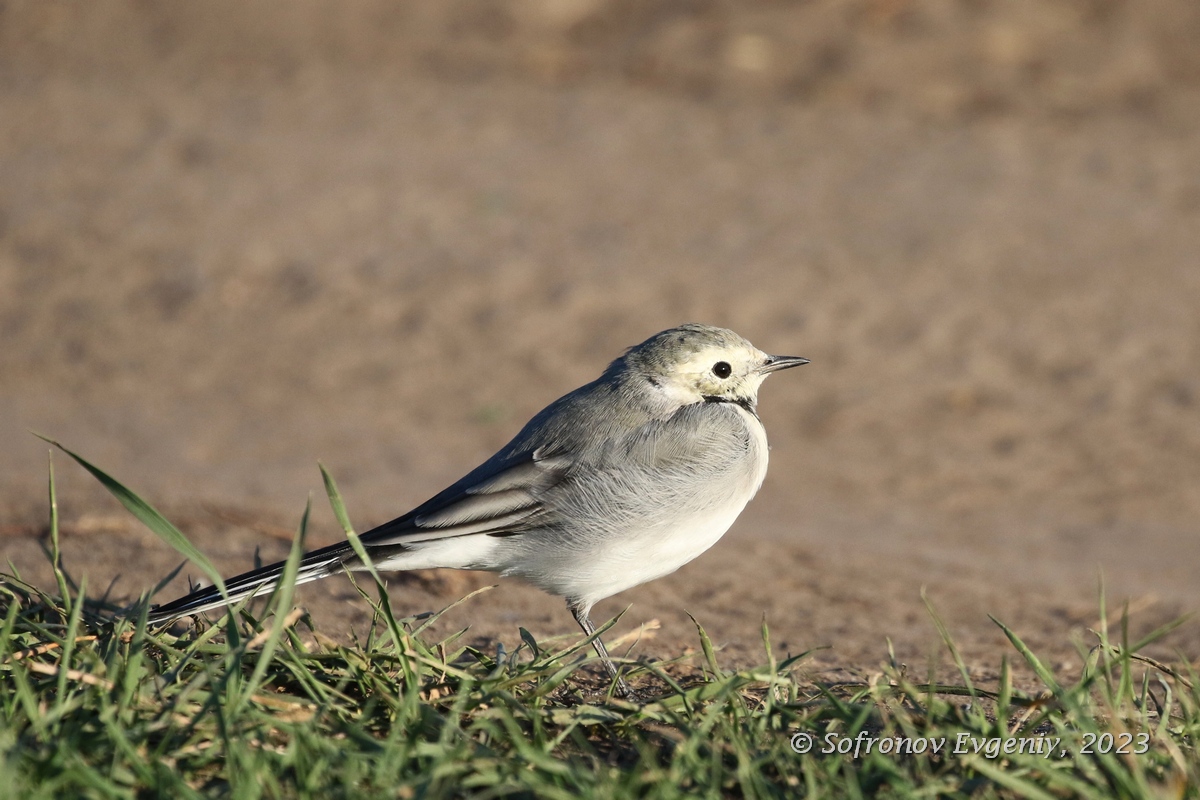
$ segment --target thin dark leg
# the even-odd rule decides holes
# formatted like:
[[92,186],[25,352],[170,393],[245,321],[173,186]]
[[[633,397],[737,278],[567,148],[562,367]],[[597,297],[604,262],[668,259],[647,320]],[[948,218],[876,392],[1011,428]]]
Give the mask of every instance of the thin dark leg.
[[[637,699],[637,695],[620,675],[618,669],[611,659],[600,637],[595,637],[592,641],[594,648],[611,677],[616,683],[618,693],[624,698],[633,700]],[[596,631],[588,615],[589,610],[568,602],[568,607],[575,619],[587,636],[592,637]]]

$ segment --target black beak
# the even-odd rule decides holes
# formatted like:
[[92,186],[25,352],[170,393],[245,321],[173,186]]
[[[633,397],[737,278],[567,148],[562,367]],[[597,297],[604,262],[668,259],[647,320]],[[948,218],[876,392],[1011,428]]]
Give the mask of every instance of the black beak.
[[762,373],[769,373],[803,365],[810,363],[808,359],[800,357],[788,356],[769,356],[768,359],[761,369]]

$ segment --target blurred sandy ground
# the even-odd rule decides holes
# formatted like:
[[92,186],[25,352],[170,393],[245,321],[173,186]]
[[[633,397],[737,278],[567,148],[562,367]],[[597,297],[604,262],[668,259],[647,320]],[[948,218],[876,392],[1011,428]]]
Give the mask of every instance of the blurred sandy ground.
[[[1115,603],[1130,597],[1141,629],[1200,606],[1200,135],[1200,7],[1190,0],[1005,2],[928,0],[685,3],[582,0],[381,3],[9,3],[0,15],[0,555],[44,582],[45,448],[27,430],[57,436],[169,510],[228,573],[280,555],[310,491],[317,501],[313,543],[339,538],[320,492],[318,458],[336,474],[360,530],[407,510],[486,457],[543,404],[595,376],[612,357],[655,331],[689,319],[731,326],[768,351],[802,354],[814,363],[767,384],[760,409],[773,441],[772,470],[759,497],[717,549],[672,577],[606,602],[604,615],[635,603],[623,627],[658,617],[664,629],[634,652],[671,656],[693,639],[684,609],[703,620],[735,659],[754,660],[764,611],[783,650],[836,644],[816,661],[827,668],[875,665],[890,635],[904,658],[923,659],[934,636],[918,594],[923,584],[981,670],[1005,647],[984,614],[995,613],[1070,664],[1069,634],[1094,623],[1099,569]],[[69,567],[122,598],[145,590],[177,560],[62,457],[57,458]],[[542,635],[572,630],[558,602],[509,584],[449,620],[510,642],[519,623]],[[397,603],[416,611],[438,606],[488,578],[435,574],[399,583]],[[334,627],[364,620],[347,582],[306,588],[303,599]],[[1171,641],[1196,657],[1200,635],[1192,624]]]

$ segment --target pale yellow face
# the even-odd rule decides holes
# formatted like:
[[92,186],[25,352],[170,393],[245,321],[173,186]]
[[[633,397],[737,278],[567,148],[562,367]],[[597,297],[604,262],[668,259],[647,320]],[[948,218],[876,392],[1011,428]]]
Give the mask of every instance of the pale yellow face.
[[743,345],[709,346],[688,354],[673,364],[666,365],[662,375],[666,389],[681,402],[688,403],[717,398],[733,401],[745,401],[752,405],[756,402],[757,392],[767,374],[765,370],[770,356],[747,343]]
[[773,356],[765,353],[737,334],[727,329],[697,324],[687,324],[661,332],[632,348],[609,368],[625,371],[648,383],[671,403],[683,405],[706,401],[727,401],[754,411],[759,388],[769,373],[808,362],[804,358]]

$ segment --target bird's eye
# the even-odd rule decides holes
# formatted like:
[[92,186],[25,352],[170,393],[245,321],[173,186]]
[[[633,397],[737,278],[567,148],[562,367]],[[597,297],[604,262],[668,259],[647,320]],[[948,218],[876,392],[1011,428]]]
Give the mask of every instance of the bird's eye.
[[732,371],[730,364],[724,361],[718,361],[712,368],[713,373],[718,377],[723,379],[729,377]]

